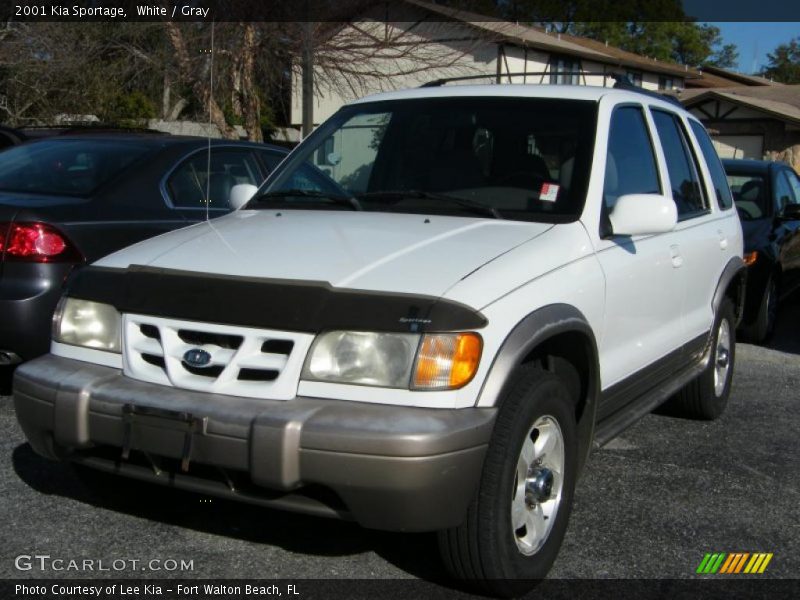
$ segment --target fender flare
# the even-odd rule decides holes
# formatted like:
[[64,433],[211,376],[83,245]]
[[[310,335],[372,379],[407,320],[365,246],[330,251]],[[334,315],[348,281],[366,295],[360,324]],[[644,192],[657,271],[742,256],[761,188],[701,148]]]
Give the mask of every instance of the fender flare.
[[584,408],[577,426],[579,444],[578,453],[578,473],[582,470],[592,445],[598,400],[600,393],[599,357],[595,335],[585,316],[574,306],[566,304],[551,304],[538,309],[529,314],[516,325],[506,337],[497,353],[481,388],[476,405],[497,406],[514,371],[531,351],[541,344],[559,334],[566,333],[580,333],[587,339],[590,367]]
[[736,303],[735,309],[736,319],[736,325],[738,326],[742,318],[744,309],[746,284],[746,266],[742,258],[738,256],[733,256],[726,265],[721,274],[712,299],[712,306],[713,314],[716,315],[729,287],[736,276],[744,275],[739,278],[737,294],[735,299]]

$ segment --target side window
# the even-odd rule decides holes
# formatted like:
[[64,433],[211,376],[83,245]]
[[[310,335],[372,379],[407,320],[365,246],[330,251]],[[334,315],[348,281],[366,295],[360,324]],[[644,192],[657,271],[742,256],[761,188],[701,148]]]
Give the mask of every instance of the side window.
[[732,207],[733,201],[724,169],[708,134],[703,126],[698,121],[690,120],[690,124],[697,140],[711,176],[719,208],[724,210]]
[[174,208],[206,209],[206,193],[209,197],[208,208],[216,210],[229,210],[228,197],[234,185],[245,183],[260,185],[262,178],[254,157],[249,151],[225,149],[212,150],[209,171],[209,160],[205,151],[197,152],[180,164],[170,176],[167,182],[167,189]]
[[267,168],[270,174],[285,157],[287,155],[271,150],[257,150],[258,154]]
[[781,170],[776,173],[775,188],[775,192],[776,208],[779,213],[789,204],[796,202],[792,188],[789,182],[787,171]]
[[665,156],[674,200],[676,204],[679,220],[704,212],[706,208],[699,179],[698,170],[685,133],[677,117],[670,113],[659,110],[652,110],[653,116]]
[[627,106],[615,109],[611,119],[604,187],[604,200],[606,208],[612,209],[620,196],[627,194],[661,194],[654,152],[641,107]]
[[800,179],[794,172],[789,170],[785,170],[784,173],[788,180],[791,187],[793,191],[794,195],[793,203],[800,204]]

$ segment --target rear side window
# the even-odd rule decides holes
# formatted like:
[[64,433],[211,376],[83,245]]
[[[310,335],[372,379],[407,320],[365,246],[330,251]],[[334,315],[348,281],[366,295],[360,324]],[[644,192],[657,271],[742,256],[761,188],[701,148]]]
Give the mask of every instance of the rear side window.
[[712,179],[713,185],[717,199],[718,206],[724,210],[732,207],[733,201],[729,187],[727,183],[725,172],[720,160],[713,146],[711,139],[703,126],[695,120],[689,120],[694,134],[697,139]]
[[775,186],[775,196],[777,203],[777,209],[779,213],[789,204],[795,203],[794,192],[790,184],[787,171],[783,170],[778,172],[776,175]]
[[79,196],[89,196],[104,183],[109,181],[150,150],[149,146],[144,144],[117,140],[66,140],[62,139],[37,142],[10,148],[0,155],[0,190],[28,193]]
[[676,204],[679,219],[694,216],[698,216],[706,210],[699,179],[698,170],[685,133],[677,117],[673,114],[658,110],[653,110],[653,116],[664,153],[672,189],[673,198]]
[[237,184],[250,184],[258,186],[261,182],[261,174],[254,158],[249,151],[212,149],[209,169],[209,159],[205,151],[197,152],[178,166],[168,179],[167,186],[173,206],[177,208],[206,209],[206,197],[210,197],[209,209],[228,210],[230,190]]
[[641,107],[625,106],[615,110],[611,119],[604,187],[604,201],[607,209],[612,209],[620,196],[628,194],[657,194],[661,193],[653,149]]
[[266,166],[269,172],[273,171],[278,165],[284,159],[286,155],[282,153],[271,150],[259,150],[257,151],[263,162]]
[[769,199],[767,182],[763,176],[755,174],[730,174],[727,178],[734,197],[736,206],[741,219],[746,221],[764,218],[770,214],[768,205]]
[[794,198],[793,203],[800,204],[800,180],[797,175],[793,172],[788,170],[783,171],[783,172],[789,182],[790,186],[793,190]]

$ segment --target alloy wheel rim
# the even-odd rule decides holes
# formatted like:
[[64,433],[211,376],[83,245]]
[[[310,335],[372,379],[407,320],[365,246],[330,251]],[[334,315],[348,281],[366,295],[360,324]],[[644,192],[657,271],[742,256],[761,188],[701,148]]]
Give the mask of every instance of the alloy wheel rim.
[[525,437],[518,459],[511,500],[510,513],[513,537],[519,551],[525,555],[531,555],[539,551],[547,539],[555,521],[562,497],[565,456],[563,435],[557,421],[552,416],[541,416],[534,423]]
[[722,319],[718,328],[716,346],[714,357],[714,390],[717,397],[722,397],[726,385],[730,368],[730,359],[731,345],[730,326],[727,319]]

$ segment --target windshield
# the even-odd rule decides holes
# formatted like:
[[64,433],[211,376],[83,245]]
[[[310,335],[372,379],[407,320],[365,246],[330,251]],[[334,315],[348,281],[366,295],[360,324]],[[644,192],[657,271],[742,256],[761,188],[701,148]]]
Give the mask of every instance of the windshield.
[[595,102],[569,100],[471,97],[467,98],[435,98],[371,103],[346,107],[314,133],[250,203],[247,208],[281,207],[421,213],[556,222],[576,220],[582,211],[591,163],[597,110]]
[[0,154],[0,190],[5,191],[74,196],[88,196],[102,184],[115,176],[149,149],[145,144],[107,140],[49,140],[22,145],[6,150]]

